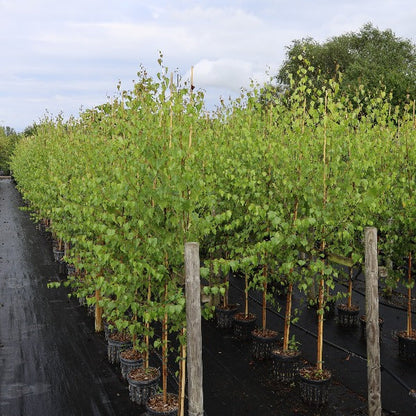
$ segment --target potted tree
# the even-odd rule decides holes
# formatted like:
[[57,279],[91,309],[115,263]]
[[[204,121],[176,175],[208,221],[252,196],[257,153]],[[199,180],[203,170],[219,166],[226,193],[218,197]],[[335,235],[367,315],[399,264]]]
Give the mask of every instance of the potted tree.
[[262,316],[261,327],[255,329],[251,332],[253,341],[252,346],[252,355],[254,359],[261,360],[270,359],[272,351],[277,348],[279,337],[278,332],[274,330],[267,328],[267,306],[268,294],[267,290],[268,278],[268,265],[263,263],[260,273],[256,276],[258,285],[261,289],[262,297]]
[[252,267],[253,260],[248,257],[246,257],[236,262],[234,267],[235,271],[242,273],[244,276],[244,312],[239,312],[234,315],[234,324],[233,326],[234,336],[238,339],[242,341],[251,340],[251,332],[255,329],[256,323],[256,315],[249,312],[249,295],[250,285],[249,276],[253,271],[253,265]]
[[348,284],[347,303],[341,303],[337,305],[338,317],[338,323],[341,327],[349,329],[354,328],[358,325],[359,306],[352,303],[353,280],[354,276],[353,262],[352,259],[348,266],[349,272]]

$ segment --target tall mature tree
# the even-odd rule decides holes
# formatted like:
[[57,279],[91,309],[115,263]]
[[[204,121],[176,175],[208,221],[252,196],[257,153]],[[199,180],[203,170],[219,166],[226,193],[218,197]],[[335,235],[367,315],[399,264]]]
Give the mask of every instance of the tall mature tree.
[[279,83],[289,88],[293,78],[295,85],[300,77],[298,71],[300,63],[307,64],[315,69],[315,82],[319,83],[332,78],[336,78],[338,73],[342,72],[341,91],[353,97],[361,84],[367,93],[374,93],[381,89],[392,95],[392,104],[396,105],[404,102],[410,98],[414,99],[416,95],[416,47],[410,40],[397,37],[390,29],[380,30],[368,22],[357,32],[351,32],[331,38],[324,43],[320,43],[311,38],[296,40],[288,47],[286,59],[280,69],[277,78]]

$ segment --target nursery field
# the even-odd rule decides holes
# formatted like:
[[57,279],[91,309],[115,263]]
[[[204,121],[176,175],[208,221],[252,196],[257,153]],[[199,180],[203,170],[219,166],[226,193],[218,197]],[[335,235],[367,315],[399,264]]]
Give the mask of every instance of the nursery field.
[[[287,385],[274,391],[274,399],[284,390],[297,400],[281,399],[308,415],[312,408],[333,409],[340,403],[331,393],[337,381],[366,398],[366,349],[362,338],[368,338],[373,411],[381,407],[376,385],[380,376],[378,354],[380,332],[382,357],[384,406],[409,408],[415,394],[412,380],[416,357],[416,331],[413,324],[415,301],[413,297],[416,242],[416,101],[407,96],[396,106],[383,88],[371,95],[360,87],[353,96],[342,93],[338,79],[311,81],[317,70],[300,57],[298,75],[284,93],[278,94],[272,88],[255,86],[211,112],[205,108],[204,93],[195,89],[191,81],[176,85],[160,57],[160,71],[154,79],[141,67],[131,92],[118,87],[118,95],[102,105],[82,112],[78,118],[46,117],[34,127],[33,134],[20,140],[11,159],[10,169],[26,210],[40,231],[50,238],[55,261],[67,270],[67,277],[49,282],[49,290],[64,289],[94,316],[94,330],[100,334],[104,329],[110,364],[121,362],[122,377],[128,381],[130,399],[153,415],[183,415],[187,404],[187,352],[190,323],[185,289],[188,276],[184,252],[188,242],[198,243],[197,275],[201,277],[201,300],[193,303],[201,305],[204,331],[210,331],[214,322],[221,341],[245,355],[248,367],[255,371],[270,361],[273,367],[258,371],[269,380]],[[189,414],[199,415],[202,411],[195,389],[191,389]],[[364,276],[372,276],[374,299],[364,299]],[[245,410],[251,409],[250,393],[246,403],[239,399]],[[401,387],[390,402],[393,383]],[[172,373],[178,378],[176,387],[169,384]],[[153,363],[154,355],[160,359],[160,366]],[[205,355],[204,368],[211,370]],[[213,337],[203,343],[205,349]]]
[[[0,386],[0,412],[1,416],[34,415],[141,415],[144,409],[129,400],[127,382],[121,379],[119,366],[108,363],[107,344],[102,333],[97,335],[94,330],[94,319],[76,299],[69,299],[65,288],[51,290],[46,287],[46,283],[64,278],[62,265],[54,261],[50,239],[35,226],[27,213],[19,210],[22,201],[11,180],[1,180],[0,185],[0,242],[1,246],[0,273],[0,356],[2,367]],[[321,410],[312,409],[299,402],[297,387],[274,381],[270,374],[271,361],[253,361],[249,342],[240,342],[230,330],[218,328],[215,321],[203,321],[204,398],[206,416],[239,415],[366,415],[366,364],[362,357],[365,351],[359,328],[346,334],[338,328],[333,318],[327,320],[326,337],[328,344],[325,360],[334,372],[328,405]],[[414,380],[414,368],[396,360],[397,350],[392,332],[405,312],[383,305],[381,311],[384,317],[391,317],[386,321],[382,337],[382,365],[409,384]],[[409,397],[407,390],[388,373],[383,372],[383,405],[386,414],[413,415],[416,409],[414,400]],[[304,345],[304,359],[313,360],[313,346],[315,325],[314,312],[306,309],[303,318],[295,330]],[[241,280],[233,278],[231,288],[231,302],[242,303]],[[271,313],[270,326],[281,332],[284,320],[278,313]],[[168,385],[170,390],[178,389],[173,367]],[[261,313],[257,300],[255,295],[250,301],[254,312]],[[154,366],[160,366],[160,359],[153,355]],[[344,349],[334,348],[330,344],[342,345]]]

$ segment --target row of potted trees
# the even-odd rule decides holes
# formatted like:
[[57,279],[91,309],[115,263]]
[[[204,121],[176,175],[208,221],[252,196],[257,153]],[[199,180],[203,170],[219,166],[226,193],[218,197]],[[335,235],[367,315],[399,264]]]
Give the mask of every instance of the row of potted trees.
[[[267,327],[266,305],[274,289],[283,282],[287,292],[282,352],[290,351],[293,288],[298,288],[317,305],[318,337],[316,364],[305,376],[322,378],[324,371],[322,356],[324,312],[340,269],[331,262],[335,258],[347,259],[348,267],[362,263],[362,234],[364,225],[375,225],[381,230],[383,251],[392,259],[392,271],[400,277],[399,257],[412,251],[412,222],[414,206],[415,120],[411,105],[401,114],[394,111],[383,93],[370,99],[363,90],[358,91],[354,101],[342,96],[334,79],[315,89],[307,75],[316,69],[302,66],[291,96],[275,97],[265,105],[260,98],[260,88],[243,92],[241,97],[209,114],[205,111],[203,93],[194,91],[192,85],[176,86],[160,59],[160,72],[154,80],[142,67],[132,91],[119,90],[119,95],[107,104],[85,111],[76,119],[44,119],[36,130],[36,136],[22,139],[12,159],[12,168],[20,190],[37,220],[46,219],[58,241],[64,242],[65,260],[78,271],[67,280],[78,297],[87,297],[118,330],[129,334],[136,349],[146,355],[150,338],[161,351],[166,364],[170,332],[183,346],[185,337],[183,282],[183,244],[187,241],[199,241],[204,268],[200,271],[207,281],[206,294],[224,295],[222,309],[227,310],[228,273],[233,270],[246,278],[246,291],[256,287],[262,291],[263,311],[257,337],[261,340],[277,335]],[[260,358],[276,347],[260,341],[256,355]],[[249,332],[253,321],[246,306],[242,319],[250,329],[241,329],[242,337]],[[410,293],[413,282],[410,270],[406,282]],[[160,325],[160,336],[154,333],[154,323]],[[165,377],[162,373],[165,402],[167,398]],[[351,309],[353,305],[349,296],[345,309]],[[409,322],[407,332],[411,338],[414,332]],[[204,313],[213,313],[209,304]],[[58,243],[57,252],[62,252],[62,244]],[[97,330],[101,320],[97,315]]]

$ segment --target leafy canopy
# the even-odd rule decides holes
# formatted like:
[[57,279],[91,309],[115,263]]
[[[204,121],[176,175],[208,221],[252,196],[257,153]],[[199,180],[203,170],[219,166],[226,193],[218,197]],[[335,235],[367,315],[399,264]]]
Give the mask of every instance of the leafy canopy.
[[392,105],[403,104],[407,100],[416,98],[416,47],[410,40],[397,37],[390,29],[380,30],[368,22],[357,32],[351,32],[331,38],[324,43],[320,43],[309,37],[294,41],[287,49],[287,56],[277,75],[278,82],[289,89],[291,77],[296,81],[299,77],[298,72],[300,60],[307,63],[315,69],[315,82],[319,85],[321,80],[338,79],[337,73],[342,72],[341,91],[352,97],[361,85],[366,91],[374,96],[378,90],[383,90],[392,95]]

